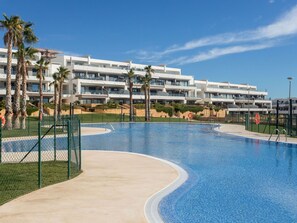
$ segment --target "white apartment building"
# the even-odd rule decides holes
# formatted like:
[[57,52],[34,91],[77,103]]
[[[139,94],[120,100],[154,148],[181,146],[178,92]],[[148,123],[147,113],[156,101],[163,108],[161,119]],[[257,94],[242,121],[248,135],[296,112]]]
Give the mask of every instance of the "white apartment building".
[[[144,94],[141,90],[141,77],[145,75],[144,68],[148,65],[132,63],[131,61],[125,62],[95,59],[88,56],[82,57],[67,55],[58,55],[52,59],[48,69],[45,73],[45,79],[43,82],[44,98],[45,102],[53,100],[53,86],[49,85],[53,81],[52,76],[59,66],[67,67],[71,72],[71,74],[63,86],[63,101],[66,103],[78,101],[82,104],[99,104],[106,103],[111,100],[115,100],[124,103],[129,103],[129,95],[127,79],[127,72],[132,68],[135,73],[133,91],[133,97],[134,103],[144,103]],[[155,72],[152,77],[151,86],[151,101],[165,104],[173,102],[188,104],[200,104],[207,103],[217,105],[226,108],[228,112],[243,113],[248,112],[257,112],[266,113],[271,111],[272,105],[271,100],[266,99],[268,93],[263,91],[258,91],[256,86],[244,84],[236,84],[216,82],[212,82],[205,80],[194,80],[194,76],[183,75],[181,69],[168,67],[165,65],[152,66]],[[39,92],[38,91],[39,81],[36,77],[36,71],[32,65],[29,69],[28,86],[28,100],[38,100]],[[5,98],[6,65],[7,61],[7,49],[0,48],[0,100]],[[40,53],[36,54],[36,58],[31,62],[34,65],[39,58],[50,51],[40,49]],[[15,78],[17,61],[14,57],[12,69],[12,83]],[[56,54],[59,52],[51,51]],[[14,88],[14,82],[11,87]]]
[[[34,101],[39,100],[39,80],[40,79],[36,78],[37,72],[33,67],[40,58],[42,53],[37,53],[35,59],[31,61],[32,65],[28,70],[27,85],[27,100]],[[43,89],[44,101],[47,102],[52,99],[54,94],[53,89],[50,84],[53,80],[52,75],[57,69],[61,65],[54,63],[49,64],[48,69],[44,72]],[[0,48],[0,100],[5,100],[6,90],[6,80],[7,58],[7,49]],[[17,60],[13,54],[12,65],[12,95],[14,94],[14,90],[15,86],[14,83],[15,77],[17,70]]]
[[[56,57],[53,61],[66,67],[71,71],[72,75],[69,79],[69,81],[64,87],[64,97],[69,99],[69,101],[79,101],[84,104],[99,103],[105,103],[110,100],[116,100],[127,104],[129,100],[129,95],[127,79],[127,73],[131,68],[134,70],[135,76],[133,80],[133,98],[135,103],[144,101],[144,94],[141,90],[141,79],[145,74],[144,68],[148,65],[139,64],[135,64],[130,61],[128,62],[123,62],[104,60],[94,59],[90,57],[77,57],[64,55]],[[196,92],[199,91],[194,84],[194,80],[192,76],[181,75],[181,69],[167,67],[164,65],[159,66],[152,66],[154,73],[152,76],[151,87],[151,102],[167,103],[171,102],[186,103],[189,101],[195,101],[199,99]]]
[[[288,98],[280,98],[272,100],[273,113],[276,113],[277,105],[277,101],[279,101],[279,114],[282,115],[288,115],[290,107],[289,100]],[[297,114],[297,98],[295,97],[294,97],[290,99],[292,99],[292,114]]]
[[194,80],[195,84],[197,88],[201,90],[198,96],[201,97],[203,102],[225,107],[229,113],[234,113],[257,112],[263,113],[267,113],[272,111],[272,101],[266,98],[268,94],[266,91],[258,91],[256,86],[245,84],[234,84],[227,82],[212,82],[205,80]]

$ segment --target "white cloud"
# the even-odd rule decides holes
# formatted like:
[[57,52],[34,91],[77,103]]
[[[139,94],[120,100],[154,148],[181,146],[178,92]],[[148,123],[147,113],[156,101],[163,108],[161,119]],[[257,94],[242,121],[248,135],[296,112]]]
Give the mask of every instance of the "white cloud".
[[222,48],[214,48],[205,52],[203,52],[191,57],[180,57],[171,61],[168,62],[168,64],[177,64],[181,65],[199,62],[216,58],[222,56],[232,54],[241,53],[249,51],[253,51],[258,50],[269,48],[275,46],[275,43],[270,42],[272,43],[261,44],[251,45],[244,45],[234,46]]
[[[185,43],[181,45],[173,45],[169,47],[163,51],[157,52],[151,52],[142,50],[138,52],[138,59],[149,61],[155,61],[163,59],[165,57],[178,52],[187,51],[197,49],[202,47],[219,46],[236,44],[240,43],[259,44],[254,46],[266,45],[264,44],[260,44],[266,41],[277,40],[286,37],[290,37],[297,34],[297,4],[289,11],[285,13],[280,17],[273,23],[269,25],[265,26],[252,30],[248,30],[235,33],[225,33],[193,40]],[[180,58],[177,58],[176,61],[180,61]],[[209,59],[215,58],[217,57],[209,57]],[[233,47],[227,47],[230,49]],[[272,47],[273,45],[268,46]]]

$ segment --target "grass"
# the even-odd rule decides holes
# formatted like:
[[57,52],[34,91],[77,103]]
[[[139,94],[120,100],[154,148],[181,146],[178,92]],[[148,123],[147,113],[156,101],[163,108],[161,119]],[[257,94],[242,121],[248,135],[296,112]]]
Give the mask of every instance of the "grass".
[[[88,114],[78,115],[78,116],[82,123],[97,123],[102,122],[100,123],[107,122],[129,122],[129,115],[125,115],[121,121],[121,116],[118,114],[99,114],[93,113],[95,114]],[[173,118],[167,117],[169,118],[161,117],[152,117],[151,120],[151,122],[187,122],[187,120],[186,119],[178,118]],[[142,117],[135,117],[135,122],[144,122],[146,118]]]
[[[38,162],[30,163],[0,164],[0,205],[11,200],[20,196],[31,192],[38,189]],[[42,163],[42,187],[47,186],[61,182],[68,180],[67,173],[68,166],[67,161],[50,161]],[[71,174],[72,173],[71,177],[75,177],[81,173],[72,168]]]
[[[38,136],[38,117],[28,117],[26,120],[26,129],[17,129],[9,130],[2,129],[2,138],[22,137],[27,136]],[[129,116],[125,115],[122,120],[120,114],[99,114],[96,113],[92,114],[82,114],[78,116],[82,123],[96,123],[117,122],[129,122]],[[162,117],[164,118],[158,117],[152,117],[150,122],[189,122],[185,119],[179,118]],[[53,125],[54,122],[53,117],[44,117],[42,125],[46,127],[41,127],[42,135],[49,129],[49,126]],[[145,121],[144,117],[135,117],[135,122],[143,122]],[[56,129],[57,134],[66,133],[60,128]],[[46,135],[53,135],[54,132],[53,129]]]
[[[275,133],[276,126],[274,125],[276,124],[271,124],[269,127],[269,124],[261,124],[257,125],[255,124],[251,124],[248,130],[254,132],[262,133],[267,134]],[[278,128],[281,132],[282,130],[283,129],[287,129],[287,128],[283,126],[285,125],[279,124],[279,128]],[[296,133],[295,127],[292,131],[292,133],[295,137]]]

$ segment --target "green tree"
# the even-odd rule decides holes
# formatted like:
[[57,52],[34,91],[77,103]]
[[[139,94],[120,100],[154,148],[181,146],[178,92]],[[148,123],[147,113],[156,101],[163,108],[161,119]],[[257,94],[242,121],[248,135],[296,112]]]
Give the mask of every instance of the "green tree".
[[21,110],[22,120],[21,127],[22,129],[26,129],[26,125],[27,109],[27,99],[26,101],[27,93],[27,86],[28,68],[30,66],[32,66],[31,60],[35,59],[35,56],[38,51],[38,50],[31,47],[27,47],[24,49],[24,53],[23,58],[24,58],[22,68],[22,86],[21,105]]
[[58,78],[59,86],[59,94],[58,111],[58,116],[61,116],[62,106],[62,98],[63,88],[63,84],[65,80],[66,78],[67,80],[69,73],[70,75],[70,70],[69,70],[66,68],[62,66],[61,65],[58,69],[57,74],[58,72],[59,80]]
[[149,65],[144,68],[145,72],[146,70],[145,78],[146,84],[147,96],[147,100],[146,104],[147,102],[146,108],[147,106],[147,116],[146,121],[150,121],[151,117],[150,116],[151,103],[150,96],[150,83],[152,79],[152,75],[154,74],[154,70],[151,65]]
[[48,68],[49,61],[45,60],[43,57],[37,61],[35,67],[35,68],[37,71],[37,77],[39,80],[39,94],[40,98],[39,103],[39,109],[41,117],[39,118],[42,118],[43,112],[43,88],[42,90],[43,85],[44,75],[45,72]]
[[129,88],[129,93],[130,109],[130,121],[134,121],[133,118],[134,120],[133,109],[133,78],[135,74],[134,73],[133,69],[130,69],[128,73],[127,73]]
[[5,128],[9,130],[13,129],[12,128],[12,114],[11,85],[11,81],[12,59],[12,48],[17,46],[18,41],[21,37],[23,30],[23,24],[24,22],[17,16],[13,16],[9,17],[4,14],[3,13],[4,20],[0,20],[0,28],[5,30],[6,31],[4,35],[4,43],[7,48],[7,63],[6,90],[6,100],[5,109],[6,123]]
[[20,126],[19,118],[20,116],[20,100],[21,80],[24,75],[22,74],[27,71],[25,71],[25,62],[26,64],[25,55],[26,51],[25,44],[31,44],[37,42],[37,38],[34,33],[32,29],[32,23],[27,23],[23,22],[23,31],[19,39],[17,44],[18,50],[15,54],[18,60],[17,65],[17,72],[15,80],[15,89],[13,107],[13,111],[14,117],[13,115],[14,124],[13,128],[19,128]]
[[145,66],[146,73],[141,79],[142,84],[143,84],[141,88],[144,92],[145,98],[145,121],[150,121],[150,83],[152,79],[151,75],[152,71],[151,66],[147,66],[146,68]]
[[59,79],[60,77],[58,72],[55,72],[53,75],[53,82],[50,83],[51,87],[53,84],[54,88],[54,117],[56,121],[57,118],[57,102],[58,102],[57,98],[59,90]]

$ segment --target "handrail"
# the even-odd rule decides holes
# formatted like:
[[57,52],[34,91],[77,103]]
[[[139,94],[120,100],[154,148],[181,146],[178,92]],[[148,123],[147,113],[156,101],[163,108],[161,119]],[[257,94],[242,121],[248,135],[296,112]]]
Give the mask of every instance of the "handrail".
[[106,126],[108,124],[109,124],[113,131],[115,131],[115,130],[111,123],[106,123],[105,124],[105,131],[107,129]]
[[282,129],[281,134],[284,133],[285,135],[286,143],[287,141],[287,133],[286,129]]
[[278,141],[278,140],[280,137],[280,133],[279,129],[275,129],[271,134],[268,140],[269,142],[271,138],[274,133],[276,132],[277,136],[276,140],[274,141]]

